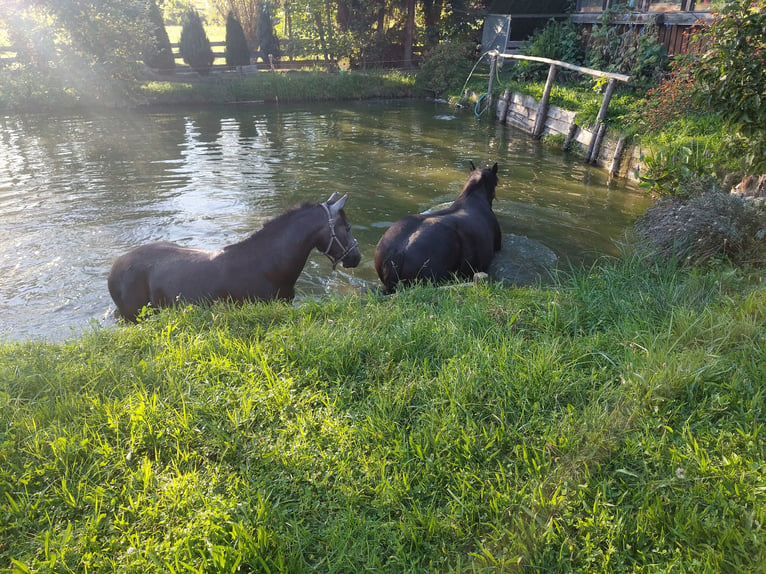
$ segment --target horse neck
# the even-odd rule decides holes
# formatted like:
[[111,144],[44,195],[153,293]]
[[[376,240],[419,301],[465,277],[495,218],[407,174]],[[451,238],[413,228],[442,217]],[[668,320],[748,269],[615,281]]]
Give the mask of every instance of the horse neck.
[[472,200],[477,200],[480,198],[490,206],[492,202],[490,201],[491,191],[484,182],[480,181],[469,181],[463,189],[461,193],[455,201],[456,204],[460,205]]
[[242,241],[226,248],[222,254],[250,260],[254,259],[258,261],[258,265],[249,266],[253,269],[260,269],[263,273],[263,264],[267,263],[271,266],[270,271],[283,274],[290,280],[296,280],[313,248],[317,247],[321,231],[329,224],[325,210],[319,205],[310,205],[298,208],[269,222],[261,229]]

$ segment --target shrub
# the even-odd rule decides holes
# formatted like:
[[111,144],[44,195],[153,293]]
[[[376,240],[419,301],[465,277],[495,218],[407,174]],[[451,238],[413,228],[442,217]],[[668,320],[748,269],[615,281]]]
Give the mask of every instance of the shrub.
[[692,181],[703,178],[714,181],[718,165],[716,158],[718,154],[713,151],[717,143],[713,138],[701,137],[689,137],[675,134],[672,138],[661,138],[649,144],[650,154],[643,157],[644,173],[639,175],[643,186],[648,187],[653,191],[662,195],[676,195],[681,196],[688,195],[695,187],[686,185]]
[[175,61],[166,28],[165,27],[162,15],[156,3],[156,0],[148,0],[148,17],[152,28],[150,36],[153,41],[147,47],[144,52],[144,61],[150,68],[167,73],[173,73],[175,66]]
[[656,26],[652,21],[642,27],[626,26],[622,24],[621,9],[609,9],[604,11],[599,24],[595,25],[588,39],[586,51],[586,64],[591,67],[611,72],[629,74],[634,83],[650,85],[656,84],[664,73],[667,63],[667,57],[664,47],[658,42]]
[[764,236],[766,225],[766,212],[763,205],[737,196],[713,191],[694,196],[689,199],[677,197],[662,199],[637,220],[634,230],[642,243],[663,259],[673,259],[682,264],[701,265],[716,257],[725,257],[735,264],[763,262]]
[[462,85],[470,73],[475,45],[471,43],[459,43],[446,41],[440,44],[425,54],[416,79],[416,87],[432,92],[437,96],[448,90]]
[[231,10],[227,15],[225,40],[226,44],[226,64],[230,67],[250,65],[250,50],[241,24]]
[[185,63],[200,74],[204,74],[208,73],[214,60],[214,56],[210,44],[209,40],[205,31],[199,14],[196,9],[188,9],[184,15],[182,23],[182,29],[180,39],[180,53]]
[[745,148],[743,166],[749,173],[760,173],[766,171],[766,78],[763,65],[766,54],[766,2],[762,0],[736,0],[725,3],[710,27],[702,29],[701,42],[707,42],[706,49],[693,68],[693,76],[697,83],[695,93],[699,100],[720,112],[732,124],[732,139]]
[[[581,64],[583,56],[582,42],[577,26],[569,20],[562,21],[550,20],[543,28],[535,32],[521,47],[520,52],[525,55],[553,59],[575,64]],[[521,79],[536,80],[545,80],[549,67],[534,63],[523,61],[514,62],[514,74]]]

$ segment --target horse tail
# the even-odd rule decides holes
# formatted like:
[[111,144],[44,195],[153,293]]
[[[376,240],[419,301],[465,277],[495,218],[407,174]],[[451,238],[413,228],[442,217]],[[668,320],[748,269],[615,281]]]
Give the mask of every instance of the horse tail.
[[375,265],[378,275],[382,282],[386,293],[390,293],[394,292],[397,284],[399,283],[404,263],[405,255],[403,249],[396,249],[387,253],[376,253],[376,258]]

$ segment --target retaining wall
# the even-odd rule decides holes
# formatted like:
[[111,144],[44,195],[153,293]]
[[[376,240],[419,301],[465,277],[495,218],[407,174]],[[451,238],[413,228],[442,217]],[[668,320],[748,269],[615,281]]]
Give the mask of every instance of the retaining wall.
[[[592,163],[609,170],[611,176],[638,180],[638,174],[643,172],[641,157],[641,149],[636,146],[626,146],[618,137],[610,135],[608,128],[603,136],[598,150]],[[585,155],[595,134],[592,130],[576,124],[575,119],[576,113],[554,106],[548,106],[542,135],[565,135],[564,148]],[[498,121],[518,128],[528,133],[533,133],[540,102],[533,97],[517,93],[503,95],[498,102],[496,110]]]

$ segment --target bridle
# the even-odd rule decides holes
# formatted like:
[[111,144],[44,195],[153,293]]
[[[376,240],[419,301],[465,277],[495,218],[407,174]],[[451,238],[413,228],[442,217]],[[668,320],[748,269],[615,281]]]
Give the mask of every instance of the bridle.
[[[337,264],[345,258],[347,254],[357,247],[358,243],[355,238],[349,246],[345,247],[336,234],[335,227],[335,220],[332,216],[331,211],[326,202],[320,204],[324,209],[328,217],[328,223],[330,231],[330,238],[326,249],[320,252],[327,256],[332,263],[333,270],[335,270]],[[337,257],[333,257],[329,252],[336,241],[343,251],[341,255]]]

